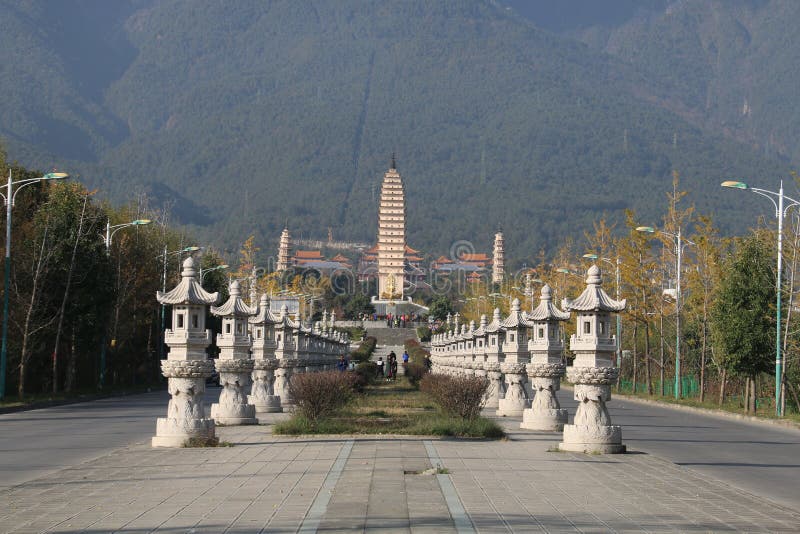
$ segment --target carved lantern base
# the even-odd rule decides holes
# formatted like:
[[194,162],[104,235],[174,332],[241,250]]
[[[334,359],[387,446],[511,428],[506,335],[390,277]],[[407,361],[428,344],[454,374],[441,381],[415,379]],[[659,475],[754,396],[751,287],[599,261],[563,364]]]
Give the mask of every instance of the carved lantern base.
[[561,363],[549,364],[532,364],[527,365],[529,381],[534,392],[534,396],[531,403],[531,407],[523,412],[523,420],[519,427],[526,429],[548,431],[561,431],[568,420],[568,411],[561,408],[555,393],[560,389],[560,379],[566,369]]
[[252,373],[252,384],[251,393],[248,397],[248,403],[255,406],[256,413],[273,413],[282,412],[281,401],[280,396],[274,394],[274,386],[275,376],[274,372],[277,367],[277,360],[265,359],[267,360],[254,360],[254,369]]
[[285,408],[293,406],[293,400],[291,397],[289,389],[289,382],[291,378],[293,363],[291,359],[282,359],[278,361],[278,367],[274,370],[275,375],[274,392],[280,398],[281,406]]
[[563,442],[559,444],[559,449],[565,451],[595,453],[624,453],[627,449],[622,443],[622,427],[611,424],[611,419],[605,404],[611,399],[610,386],[618,376],[618,368],[595,367],[573,368],[567,370],[568,378],[575,384],[574,397],[579,403],[572,425],[564,425]]
[[484,395],[483,407],[487,409],[497,409],[499,404],[500,397],[503,389],[502,373],[500,371],[499,363],[491,362],[484,362],[483,364],[489,384],[485,396]]
[[505,375],[505,379],[507,384],[505,396],[498,401],[498,406],[497,415],[505,417],[514,417],[521,416],[524,410],[530,406],[530,402],[527,396],[524,384],[526,380],[525,373],[525,364],[517,363],[502,363],[501,368]]
[[167,418],[157,418],[157,433],[152,439],[152,447],[184,447],[189,440],[198,440],[204,444],[216,443],[214,420],[206,418],[203,400],[206,378],[211,376],[213,369],[213,362],[208,360],[185,361],[179,360],[161,360],[162,374],[168,378],[168,390],[171,396],[168,406]]
[[253,366],[253,360],[238,359],[228,360],[216,359],[216,368],[220,376],[220,384],[223,388],[217,403],[211,405],[211,416],[218,425],[241,425],[258,424],[255,414],[255,406],[247,402],[246,390],[250,383]]

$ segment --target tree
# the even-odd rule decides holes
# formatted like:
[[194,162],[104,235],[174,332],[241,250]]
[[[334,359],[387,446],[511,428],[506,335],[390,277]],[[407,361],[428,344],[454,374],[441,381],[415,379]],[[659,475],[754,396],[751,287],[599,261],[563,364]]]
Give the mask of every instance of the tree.
[[765,234],[757,232],[740,240],[733,254],[723,266],[722,275],[712,310],[712,331],[715,342],[722,351],[721,358],[722,364],[729,373],[746,377],[748,381],[746,407],[748,413],[755,411],[755,379],[758,374],[770,370],[775,344],[775,329],[774,310],[776,277],[772,268],[773,250]]
[[369,297],[361,293],[357,293],[344,304],[344,313],[347,318],[352,319],[358,319],[362,314],[366,314],[370,315],[375,312],[375,308],[371,303]]
[[448,314],[454,314],[454,308],[450,299],[445,296],[438,296],[430,303],[429,310],[429,315],[435,319],[441,320],[445,320]]

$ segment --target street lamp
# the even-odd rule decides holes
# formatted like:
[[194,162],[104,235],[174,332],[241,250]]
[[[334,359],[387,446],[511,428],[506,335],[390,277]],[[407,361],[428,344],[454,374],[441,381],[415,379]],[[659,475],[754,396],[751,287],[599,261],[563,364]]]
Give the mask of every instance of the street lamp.
[[113,237],[115,233],[124,228],[132,226],[137,226],[148,225],[152,223],[152,221],[148,219],[139,219],[126,223],[111,225],[110,218],[107,222],[105,236],[102,236],[106,247],[106,252],[109,256]]
[[[110,218],[107,222],[105,235],[100,234],[106,247],[106,255],[110,256],[110,249],[114,235],[119,231],[125,228],[133,226],[142,226],[151,224],[153,222],[148,219],[139,219],[128,222],[115,225],[110,225]],[[103,389],[104,385],[106,366],[106,338],[104,333],[103,345],[102,345],[100,359],[100,367],[99,388]]]
[[[616,299],[620,300],[620,258],[618,254],[615,261],[590,253],[582,255],[583,258],[594,260],[601,260],[615,267],[616,293]],[[616,326],[617,348],[616,352],[617,354],[617,368],[621,368],[621,318],[620,314],[616,314]]]
[[[167,258],[168,255],[177,254],[181,254],[184,252],[193,252],[201,249],[196,246],[191,246],[175,251],[168,252],[166,244],[163,251],[163,261],[162,284],[162,293],[166,293]],[[164,345],[163,338],[165,330],[165,305],[161,304],[161,334],[162,338],[159,347],[159,359],[164,360]],[[139,224],[149,224],[147,223],[143,223],[139,221]],[[137,223],[135,220],[132,224]],[[107,236],[108,234],[108,226],[107,228]]]
[[203,280],[204,276],[210,272],[218,270],[223,270],[229,268],[229,264],[223,264],[207,269],[203,270],[201,267],[200,272],[200,284],[202,285]]
[[682,238],[681,229],[675,234],[661,230],[656,231],[653,227],[643,226],[638,226],[635,231],[652,234],[658,233],[664,236],[670,237],[673,241],[675,247],[676,261],[676,294],[675,298],[676,314],[676,338],[675,361],[675,387],[674,396],[677,400],[681,397],[680,392],[680,339],[681,335],[680,318],[681,296],[681,272],[683,248],[689,244],[695,245],[695,243],[687,239]]
[[[722,187],[751,191],[769,199],[775,208],[775,212],[778,223],[777,248],[776,310],[776,349],[775,372],[775,393],[776,415],[780,417],[783,413],[781,400],[782,364],[781,339],[781,299],[782,277],[782,243],[783,221],[789,208],[800,205],[798,201],[784,195],[783,184],[781,179],[779,191],[775,192],[758,188],[749,187],[746,183],[738,181],[725,181],[721,183]],[[785,200],[789,201],[786,207]]]
[[2,336],[2,347],[0,351],[0,401],[5,397],[5,387],[7,360],[7,342],[8,320],[10,273],[11,257],[11,242],[12,210],[17,193],[23,188],[34,183],[44,181],[65,179],[70,176],[66,173],[48,173],[41,177],[13,181],[10,168],[5,193],[0,192],[6,207],[6,244],[4,264],[4,294]]

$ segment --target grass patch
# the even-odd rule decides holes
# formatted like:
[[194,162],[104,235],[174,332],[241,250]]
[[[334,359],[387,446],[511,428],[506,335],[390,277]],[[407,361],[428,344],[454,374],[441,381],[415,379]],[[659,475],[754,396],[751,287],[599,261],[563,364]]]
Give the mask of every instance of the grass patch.
[[272,431],[276,434],[289,435],[314,434],[348,434],[377,435],[382,434],[425,435],[498,439],[505,436],[501,427],[492,421],[481,417],[470,420],[452,416],[442,413],[430,397],[410,385],[404,377],[400,377],[397,381],[366,386],[364,394],[357,397],[335,415],[319,420],[315,423],[297,414],[285,421],[276,424]]
[[186,448],[196,448],[219,447],[229,447],[233,445],[228,442],[220,442],[218,438],[208,438],[195,437],[186,439],[181,447]]

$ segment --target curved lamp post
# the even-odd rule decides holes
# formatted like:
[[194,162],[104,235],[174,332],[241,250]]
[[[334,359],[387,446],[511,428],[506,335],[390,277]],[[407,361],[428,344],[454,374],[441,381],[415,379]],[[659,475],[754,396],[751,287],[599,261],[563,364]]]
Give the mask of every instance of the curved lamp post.
[[[139,219],[128,222],[115,225],[110,225],[110,218],[107,222],[105,235],[101,235],[102,238],[106,247],[106,253],[107,257],[110,256],[110,249],[114,235],[119,231],[127,227],[148,225],[152,223],[152,221],[148,219]],[[99,387],[101,390],[104,386],[106,366],[106,338],[104,333],[104,337],[100,356],[100,366]]]
[[682,237],[680,227],[676,234],[646,226],[638,226],[635,231],[652,234],[657,233],[671,238],[675,247],[676,261],[676,332],[675,365],[675,374],[674,397],[678,400],[681,396],[680,389],[680,344],[681,332],[680,319],[681,297],[681,274],[683,249],[687,244],[695,245],[695,243]]
[[[581,255],[583,258],[587,259],[603,261],[615,267],[616,293],[616,300],[620,300],[620,259],[618,254],[615,261],[590,253]],[[617,368],[621,368],[621,314],[617,313],[616,316],[616,334],[617,348],[616,352],[617,364],[616,363]]]
[[199,272],[200,280],[201,285],[202,285],[203,279],[205,275],[206,275],[210,272],[218,270],[223,270],[229,268],[229,264],[222,264],[211,268],[205,269],[201,268]]
[[4,292],[2,338],[2,347],[0,351],[0,401],[5,397],[5,393],[7,358],[7,342],[9,297],[11,254],[11,242],[12,210],[17,193],[23,188],[34,183],[44,181],[65,179],[70,176],[66,173],[48,173],[41,177],[13,181],[10,168],[5,193],[0,192],[6,207],[6,243],[4,265]]
[[782,179],[778,192],[751,187],[740,181],[725,181],[720,184],[723,187],[750,191],[769,199],[775,208],[775,212],[778,223],[777,246],[776,309],[776,348],[775,371],[775,393],[776,415],[783,416],[781,387],[783,368],[783,361],[781,349],[781,299],[782,277],[782,243],[783,221],[789,208],[800,205],[800,202],[784,195]]

